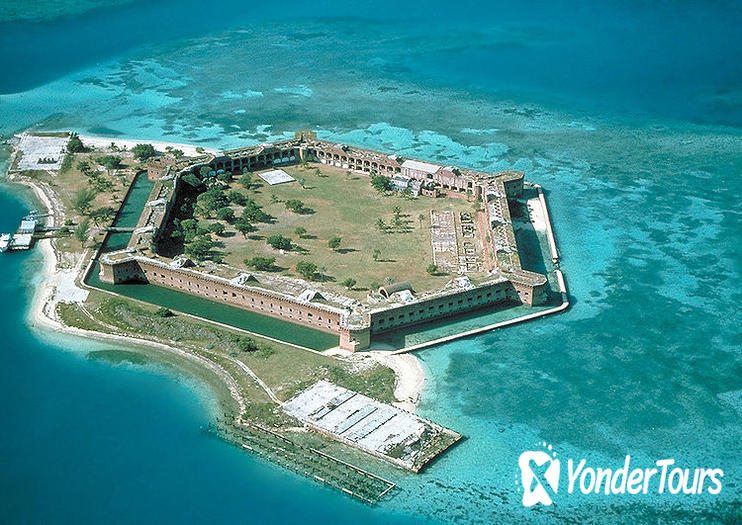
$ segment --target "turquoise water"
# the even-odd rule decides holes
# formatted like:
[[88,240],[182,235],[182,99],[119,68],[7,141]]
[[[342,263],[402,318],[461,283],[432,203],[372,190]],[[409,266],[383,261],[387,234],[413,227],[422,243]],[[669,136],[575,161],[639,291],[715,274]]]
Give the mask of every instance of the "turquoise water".
[[[34,254],[0,257],[10,309],[1,322],[11,344],[4,346],[3,413],[11,431],[3,433],[3,509],[9,521],[98,521],[114,513],[118,521],[211,521],[366,522],[408,518],[462,523],[587,520],[602,522],[735,522],[741,517],[742,365],[738,283],[742,277],[740,198],[742,194],[742,41],[738,37],[740,6],[731,2],[622,3],[616,7],[555,2],[530,4],[458,2],[454,7],[433,3],[343,5],[327,1],[318,6],[242,7],[236,2],[209,4],[202,16],[199,2],[152,2],[145,8],[101,11],[57,22],[0,27],[0,63],[7,72],[0,83],[0,131],[7,135],[26,126],[227,146],[268,141],[311,127],[327,138],[480,169],[520,168],[546,189],[573,306],[567,313],[420,352],[428,376],[420,413],[465,434],[468,438],[419,476],[392,473],[400,488],[393,497],[372,510],[258,461],[200,433],[209,411],[199,387],[152,366],[104,365],[81,358],[90,343],[72,339],[40,339],[26,332],[22,313],[28,302],[20,272],[34,270]],[[552,443],[561,457],[586,458],[595,465],[619,465],[627,453],[641,466],[669,456],[683,466],[724,468],[724,488],[719,496],[570,497],[553,506],[523,509],[514,479],[519,454],[539,440]],[[0,214],[7,229],[24,209],[15,196],[3,196]],[[101,21],[115,14],[106,40],[95,46]],[[293,502],[307,506],[300,515],[288,511]],[[205,16],[218,12],[218,23],[204,23]]]

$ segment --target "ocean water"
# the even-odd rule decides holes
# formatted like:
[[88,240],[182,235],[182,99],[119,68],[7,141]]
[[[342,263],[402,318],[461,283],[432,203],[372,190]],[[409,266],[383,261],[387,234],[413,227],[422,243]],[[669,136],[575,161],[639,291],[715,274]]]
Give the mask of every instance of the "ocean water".
[[[308,127],[326,138],[484,170],[516,168],[546,189],[573,306],[567,313],[418,353],[428,373],[419,412],[468,436],[420,476],[391,473],[400,489],[373,510],[260,461],[206,435],[201,428],[209,421],[209,396],[199,384],[153,364],[113,366],[85,358],[91,342],[29,332],[23,321],[29,293],[24,277],[39,268],[35,254],[0,256],[8,307],[0,323],[6,336],[1,389],[7,431],[0,435],[3,464],[0,501],[6,521],[196,521],[379,522],[412,520],[462,523],[583,520],[601,522],[732,522],[742,517],[742,335],[740,319],[742,156],[742,39],[738,38],[741,7],[735,2],[625,2],[615,6],[561,2],[507,3],[435,2],[259,6],[166,0],[109,8],[51,22],[24,22],[0,27],[0,131],[4,136],[29,126],[226,147],[274,140]],[[564,458],[585,458],[596,466],[620,466],[626,453],[641,467],[670,456],[683,467],[719,467],[725,471],[721,495],[574,496],[557,498],[555,506],[524,509],[516,483],[518,455],[545,440]],[[20,194],[4,191],[0,205],[0,229],[10,229],[26,207]]]

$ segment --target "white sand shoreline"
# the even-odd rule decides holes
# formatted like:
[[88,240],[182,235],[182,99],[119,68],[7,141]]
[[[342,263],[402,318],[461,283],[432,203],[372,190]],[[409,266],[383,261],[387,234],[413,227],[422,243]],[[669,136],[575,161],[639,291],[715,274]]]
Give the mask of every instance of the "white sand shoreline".
[[398,407],[410,412],[415,412],[423,390],[425,381],[425,373],[420,360],[412,354],[398,354],[394,355],[388,352],[382,351],[368,351],[377,362],[392,369],[395,374],[395,387],[394,394],[397,401],[393,404]]
[[[74,270],[61,268],[51,239],[41,239],[36,243],[42,256],[41,282],[34,291],[26,319],[28,325],[32,328],[54,333],[61,333],[108,342],[113,341],[136,347],[147,346],[193,362],[216,374],[224,384],[243,413],[246,405],[235,379],[218,365],[202,357],[171,346],[153,341],[117,334],[86,330],[69,326],[63,323],[55,313],[61,298],[58,289],[61,279],[67,281],[64,286],[69,290],[87,292],[76,285],[75,281],[82,271],[82,266],[86,259],[85,255],[79,258]],[[8,179],[13,182],[30,188],[36,197],[49,212],[48,220],[49,226],[58,223],[63,215],[63,205],[57,200],[52,192],[37,181],[23,177],[15,177]],[[64,271],[66,275],[59,276]]]
[[138,144],[150,144],[160,153],[164,152],[169,147],[181,150],[187,156],[197,156],[202,154],[195,150],[200,147],[207,153],[217,154],[219,150],[207,147],[153,140],[135,139],[86,135],[79,135],[79,137],[86,147],[105,148],[109,147],[113,143],[119,148],[131,149]]

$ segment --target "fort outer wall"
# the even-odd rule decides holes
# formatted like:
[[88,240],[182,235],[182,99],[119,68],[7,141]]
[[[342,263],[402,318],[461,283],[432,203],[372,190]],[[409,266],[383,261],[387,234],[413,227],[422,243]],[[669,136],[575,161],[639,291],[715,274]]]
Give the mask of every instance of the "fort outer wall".
[[[477,179],[488,174],[449,166],[442,166],[438,172],[432,174],[402,166],[402,157],[360,148],[342,145],[316,139],[312,133],[298,132],[296,138],[269,145],[249,147],[231,150],[197,166],[208,165],[216,170],[241,171],[246,168],[251,171],[295,163],[305,160],[318,162],[353,171],[367,173],[374,172],[391,177],[398,173],[418,180],[438,183],[445,189],[471,193],[472,197],[478,196]],[[497,174],[503,180],[507,197],[518,197],[522,194],[524,173],[520,171],[507,171]]]
[[[181,268],[174,268],[153,259],[120,253],[107,255],[100,259],[101,281],[113,284],[136,281],[145,282],[231,305],[260,314],[280,319],[337,335],[340,339],[339,346],[344,349],[354,351],[369,347],[374,333],[446,317],[506,302],[523,302],[512,280],[501,280],[474,288],[441,295],[407,304],[367,313],[362,324],[354,326],[347,322],[345,312],[321,305],[299,302],[291,298],[253,287],[241,285],[203,273]],[[539,287],[529,287],[530,296],[537,295]]]
[[143,282],[172,289],[211,300],[217,301],[268,316],[281,319],[340,336],[342,341],[345,331],[345,339],[350,339],[349,330],[342,326],[343,312],[326,306],[295,301],[288,297],[262,289],[238,284],[225,279],[182,268],[175,268],[150,258],[130,255],[121,252],[102,256],[100,263],[100,280],[110,284],[119,284],[125,282]]
[[394,307],[376,310],[369,313],[368,318],[372,335],[386,331],[429,321],[444,317],[448,317],[499,304],[511,302],[520,302],[517,291],[509,280],[501,280],[470,289],[443,295]]

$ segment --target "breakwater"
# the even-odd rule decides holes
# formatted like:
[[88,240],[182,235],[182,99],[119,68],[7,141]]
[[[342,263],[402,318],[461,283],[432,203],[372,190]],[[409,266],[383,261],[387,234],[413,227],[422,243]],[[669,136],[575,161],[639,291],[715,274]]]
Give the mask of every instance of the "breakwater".
[[282,466],[314,481],[330,487],[364,503],[373,505],[394,488],[394,483],[316,449],[299,443],[283,435],[259,425],[251,423],[237,423],[228,418],[217,420],[217,424],[209,427],[211,431],[230,442],[267,460]]

